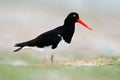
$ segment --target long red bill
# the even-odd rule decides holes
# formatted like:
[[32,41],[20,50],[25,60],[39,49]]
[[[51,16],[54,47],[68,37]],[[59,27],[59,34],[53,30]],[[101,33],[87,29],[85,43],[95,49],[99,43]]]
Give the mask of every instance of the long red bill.
[[92,30],[92,28],[88,27],[87,24],[85,24],[82,20],[78,19],[77,18],[77,22],[81,24],[85,27],[89,29],[90,30]]

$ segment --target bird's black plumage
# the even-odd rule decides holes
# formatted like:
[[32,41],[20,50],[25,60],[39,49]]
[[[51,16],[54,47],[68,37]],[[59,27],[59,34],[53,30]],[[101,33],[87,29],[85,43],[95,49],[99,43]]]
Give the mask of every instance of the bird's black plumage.
[[[63,25],[51,30],[46,32],[31,40],[24,42],[15,44],[15,47],[20,47],[17,49],[13,51],[16,52],[20,50],[24,47],[32,47],[43,48],[47,46],[50,46],[52,50],[53,49],[55,49],[60,46],[58,45],[60,44],[64,41],[65,43],[70,44],[75,30],[75,23],[77,22],[81,24],[85,27],[89,29],[90,30],[92,30],[92,28],[88,27],[83,21],[79,19],[79,15],[75,12],[73,12],[69,14],[66,18]],[[52,54],[50,60],[51,58],[51,64],[55,63],[54,62],[54,58],[53,60],[54,54]],[[44,57],[43,63],[47,62],[46,61],[46,58]]]
[[79,15],[77,13],[73,12],[69,14],[66,18],[63,25],[58,27],[54,29],[44,33],[40,35],[34,39],[32,39],[32,40],[21,43],[18,43],[14,46],[16,47],[20,47],[18,49],[14,50],[14,52],[18,51],[24,47],[26,46],[33,47],[43,48],[47,46],[52,46],[51,49],[53,49],[57,48],[57,47],[59,43],[62,39],[67,43],[70,43],[73,35],[74,34],[75,26],[75,21],[76,23],[78,18],[79,20]]

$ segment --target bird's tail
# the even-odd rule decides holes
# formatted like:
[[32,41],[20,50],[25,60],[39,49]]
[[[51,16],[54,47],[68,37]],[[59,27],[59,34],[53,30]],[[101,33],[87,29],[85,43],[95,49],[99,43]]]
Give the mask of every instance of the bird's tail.
[[24,43],[17,43],[17,45],[16,43],[14,47],[20,47],[18,48],[12,52],[16,52],[22,49],[25,45]]
[[15,47],[20,47],[12,52],[16,52],[22,49],[23,47],[28,46],[34,46],[33,42],[34,44],[34,40],[29,40],[31,41],[28,41],[20,43],[15,44]]
[[14,52],[16,52],[22,49],[24,47],[19,47],[19,48],[13,51]]

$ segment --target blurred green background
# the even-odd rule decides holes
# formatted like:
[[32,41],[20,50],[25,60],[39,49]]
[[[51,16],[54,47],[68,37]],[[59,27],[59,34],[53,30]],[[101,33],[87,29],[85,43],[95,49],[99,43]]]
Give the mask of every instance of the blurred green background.
[[[120,78],[120,57],[119,59],[120,53],[120,8],[120,0],[51,0],[53,1],[47,0],[0,0],[0,80],[55,80],[75,80],[73,79],[80,80],[89,80],[119,80]],[[65,17],[71,12],[77,12],[82,20],[88,24],[92,29],[93,27],[93,31],[90,31],[86,29],[77,23],[76,24],[76,28],[74,36],[71,43],[70,47],[64,50],[60,50],[53,53],[56,53],[55,58],[56,61],[63,61],[67,60],[88,58],[95,57],[105,57],[110,58],[113,56],[118,56],[114,58],[116,59],[118,64],[116,65],[96,66],[92,67],[88,66],[74,67],[76,66],[62,66],[56,65],[47,67],[38,65],[35,64],[40,64],[45,52],[39,52],[27,49],[19,52],[15,54],[12,52],[15,48],[14,47],[14,43],[26,41],[34,38],[40,34],[63,24]],[[17,65],[23,65],[21,66],[15,66]]]

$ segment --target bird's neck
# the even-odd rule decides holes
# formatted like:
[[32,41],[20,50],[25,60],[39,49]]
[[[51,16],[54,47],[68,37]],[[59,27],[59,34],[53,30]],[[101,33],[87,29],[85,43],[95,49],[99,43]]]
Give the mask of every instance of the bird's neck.
[[67,22],[68,23],[65,22],[63,26],[63,31],[62,35],[64,40],[68,43],[70,43],[72,39],[75,29],[75,23],[71,23]]

